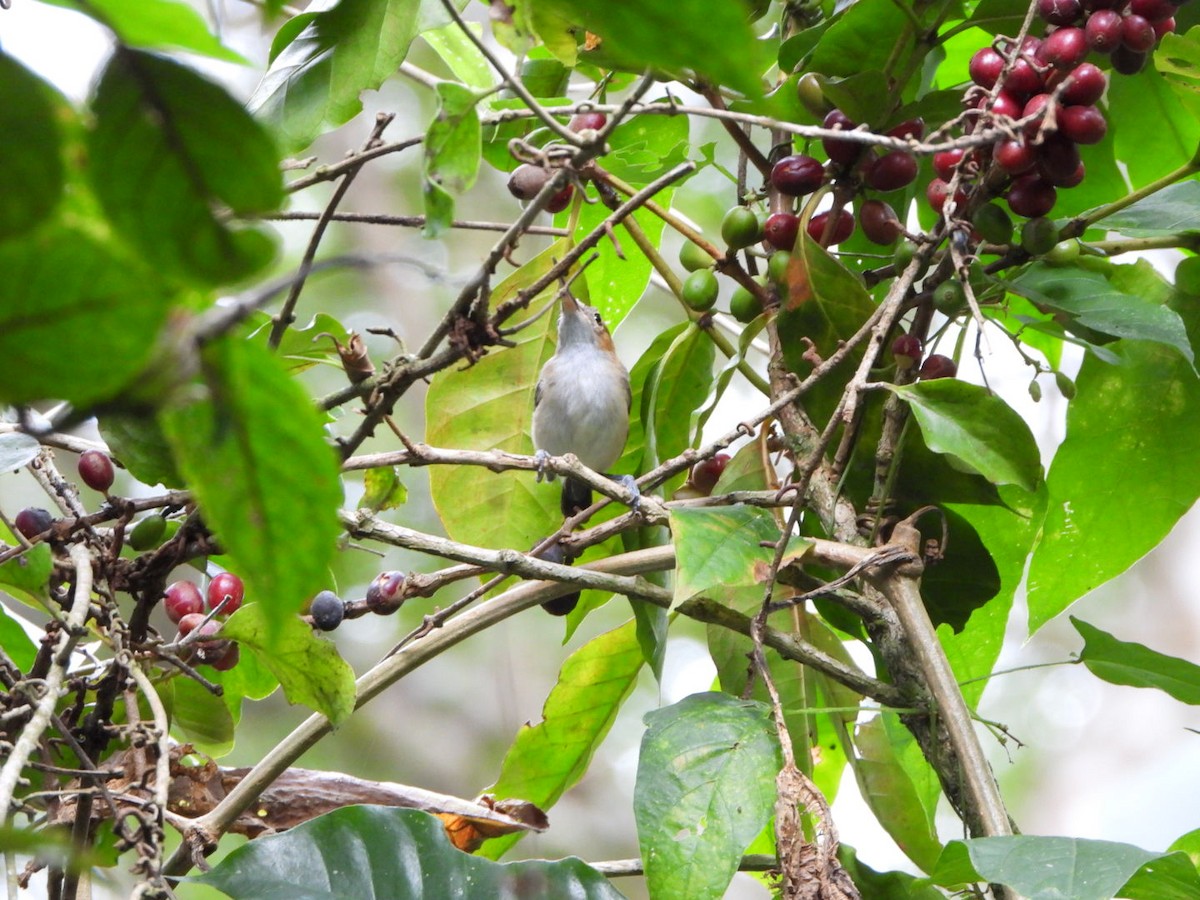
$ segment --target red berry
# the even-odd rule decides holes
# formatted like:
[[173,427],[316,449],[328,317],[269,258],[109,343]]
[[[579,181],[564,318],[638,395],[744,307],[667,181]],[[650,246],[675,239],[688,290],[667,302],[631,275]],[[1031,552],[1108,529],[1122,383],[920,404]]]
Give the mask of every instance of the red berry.
[[197,586],[189,581],[178,581],[173,583],[166,588],[164,606],[166,614],[171,621],[180,624],[181,634],[187,634],[183,629],[183,620],[189,616],[199,616],[202,620],[204,611],[204,600]]
[[1024,127],[1026,135],[1033,136],[1039,132],[1047,114],[1045,111],[1052,101],[1049,94],[1038,94],[1031,98],[1025,105],[1019,118],[1026,119],[1033,117]]
[[901,334],[895,338],[891,346],[891,351],[899,369],[907,369],[920,362],[923,350],[922,341],[917,336],[910,334]]
[[807,232],[811,238],[824,246],[829,246],[839,244],[846,240],[852,235],[855,226],[853,214],[843,209],[839,211],[837,218],[833,222],[831,235],[826,242],[825,236],[830,217],[830,212],[823,212],[811,217],[808,223]]
[[918,164],[912,155],[904,151],[895,150],[887,153],[875,161],[865,176],[865,183],[873,189],[886,192],[903,188],[914,181],[918,172]]
[[[865,145],[860,143],[832,138],[822,138],[822,145],[829,159],[837,164],[848,167],[857,161]],[[835,109],[826,116],[822,124],[823,128],[848,131],[855,128],[855,123],[839,110]]]
[[1113,50],[1110,57],[1114,70],[1123,75],[1135,75],[1144,68],[1148,58],[1148,53],[1135,51],[1123,45]]
[[572,184],[568,183],[558,192],[552,196],[545,206],[546,211],[553,213],[557,213],[563,211],[569,204],[573,194],[574,188]]
[[711,493],[730,460],[729,454],[719,453],[712,457],[701,461],[694,466],[691,472],[690,479],[694,488],[703,494],[707,495]]
[[1017,175],[1029,171],[1037,162],[1037,151],[1023,138],[1012,140],[1005,140],[996,144],[993,151],[993,159],[1006,172],[1011,175]]
[[1094,144],[1102,140],[1107,130],[1107,123],[1102,113],[1094,106],[1084,106],[1076,105],[1064,107],[1058,115],[1058,124],[1061,133],[1073,141],[1083,144]]
[[1136,52],[1148,52],[1153,48],[1156,42],[1156,36],[1152,25],[1147,19],[1139,15],[1129,15],[1123,18],[1122,27],[1122,45]]
[[1157,20],[1152,22],[1152,26],[1157,40],[1161,40],[1163,36],[1169,33],[1174,33],[1176,29],[1176,21],[1174,17]]
[[1073,70],[1068,77],[1069,81],[1061,96],[1063,104],[1071,105],[1093,105],[1101,98],[1107,86],[1107,78],[1099,68],[1090,63],[1084,63]]
[[181,617],[177,622],[179,635],[181,637],[188,635],[198,627],[205,621],[205,617],[203,613],[190,613]]
[[1015,97],[1026,97],[1044,90],[1045,86],[1042,76],[1038,72],[1025,58],[1018,58],[1009,72],[1005,80],[1003,90]]
[[13,523],[16,530],[28,540],[32,539],[50,528],[54,520],[51,514],[46,509],[30,507],[21,510],[15,518]]
[[799,230],[800,218],[792,213],[782,212],[771,214],[766,220],[763,227],[764,239],[776,249],[789,251],[794,247]]
[[[932,179],[927,187],[926,196],[928,201],[935,212],[942,213],[949,196],[949,184],[941,179]],[[955,195],[955,204],[958,211],[962,210],[966,200],[966,193],[960,188]]]
[[1083,62],[1087,55],[1089,48],[1085,30],[1077,27],[1065,27],[1057,30],[1043,41],[1037,55],[1038,61],[1064,69],[1071,69]]
[[771,185],[780,192],[792,196],[801,196],[811,193],[820,187],[824,178],[824,168],[821,162],[811,156],[797,154],[784,157],[777,161],[773,167],[770,176]]
[[859,209],[859,222],[865,236],[874,243],[885,246],[891,246],[903,233],[903,228],[894,209],[889,204],[873,198],[862,203]]
[[988,107],[988,98],[980,99],[978,107],[982,109],[989,109],[993,115],[1004,116],[1011,118],[1019,118],[1023,107],[1022,102],[1012,95],[1002,90]]
[[1047,215],[1053,207],[1057,199],[1057,193],[1054,186],[1037,175],[1025,175],[1016,179],[1009,190],[1007,199],[1010,209],[1018,215],[1030,218]]
[[244,595],[244,584],[241,578],[229,572],[221,572],[210,581],[207,592],[209,610],[215,610],[224,601],[221,614],[226,615],[231,614],[241,607]]
[[965,155],[966,151],[962,149],[954,149],[933,154],[933,166],[938,177],[948,182],[952,177],[956,168]]
[[77,466],[79,474],[84,483],[94,490],[104,493],[108,492],[114,481],[114,468],[109,456],[97,450],[87,450],[80,455]]
[[1065,186],[1062,182],[1069,180],[1077,170],[1081,162],[1078,148],[1074,141],[1062,134],[1047,135],[1038,149],[1038,169],[1050,184]]
[[511,174],[507,183],[508,189],[512,195],[518,199],[527,201],[533,199],[544,186],[550,175],[549,171],[542,167],[529,164],[521,164]]
[[1038,0],[1038,14],[1047,22],[1054,25],[1068,25],[1074,22],[1082,13],[1082,3],[1078,0]]
[[931,354],[922,364],[919,370],[920,378],[924,380],[932,380],[956,376],[957,366],[951,358],[940,354]]
[[887,131],[887,135],[903,139],[912,139],[919,140],[924,136],[925,128],[925,123],[921,116],[901,122]]
[[1122,17],[1116,11],[1108,9],[1100,9],[1090,15],[1084,29],[1087,42],[1090,48],[1098,52],[1105,53],[1112,51],[1120,45],[1122,38]]
[[403,601],[402,593],[405,583],[405,577],[403,573],[398,571],[385,571],[376,576],[372,581],[367,590],[365,599],[368,606],[375,612],[379,614],[386,614],[398,609]]
[[1084,179],[1086,171],[1084,163],[1081,161],[1077,166],[1075,170],[1067,176],[1056,180],[1050,180],[1056,187],[1071,188],[1078,186]]
[[227,641],[228,645],[220,657],[211,662],[212,667],[220,671],[227,671],[235,667],[240,660],[240,654],[239,645],[233,641]]
[[991,47],[984,47],[977,51],[972,57],[969,64],[969,73],[972,80],[977,84],[989,90],[994,86],[1000,75],[1005,63],[1003,56]]
[[1142,17],[1153,23],[1170,18],[1174,15],[1176,6],[1167,0],[1130,0],[1129,9],[1131,13]]
[[596,112],[586,112],[577,114],[571,118],[568,124],[568,128],[572,131],[579,132],[586,130],[599,130],[603,128],[607,122],[607,117],[604,113]]

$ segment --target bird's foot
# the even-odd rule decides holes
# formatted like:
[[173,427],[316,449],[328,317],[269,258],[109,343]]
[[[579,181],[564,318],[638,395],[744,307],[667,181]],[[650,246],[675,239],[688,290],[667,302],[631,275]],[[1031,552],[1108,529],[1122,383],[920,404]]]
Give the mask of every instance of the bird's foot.
[[642,510],[641,499],[641,492],[635,478],[630,475],[616,475],[609,478],[614,481],[623,486],[630,491],[633,496],[629,504],[632,511],[639,514]]
[[537,449],[534,455],[536,467],[536,480],[539,484],[542,480],[551,481],[555,480],[555,473],[552,471],[547,471],[547,465],[551,455],[543,449]]

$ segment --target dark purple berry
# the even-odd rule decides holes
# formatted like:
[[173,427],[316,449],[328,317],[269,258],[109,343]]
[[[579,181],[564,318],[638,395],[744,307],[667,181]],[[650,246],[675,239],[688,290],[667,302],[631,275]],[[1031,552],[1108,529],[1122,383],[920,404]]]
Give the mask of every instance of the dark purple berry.
[[887,153],[875,161],[866,173],[864,179],[868,187],[885,192],[896,190],[905,187],[914,181],[918,172],[918,164],[912,155],[904,151],[895,150]]
[[925,359],[919,370],[921,380],[932,380],[953,377],[957,374],[957,366],[951,358],[940,354],[933,354]]
[[1147,19],[1139,15],[1129,15],[1123,18],[1122,27],[1122,45],[1135,52],[1149,52],[1154,46],[1157,39],[1152,25]]
[[[857,161],[865,145],[860,143],[832,138],[822,138],[822,145],[829,159],[842,166],[850,166]],[[840,110],[835,109],[826,116],[822,124],[823,128],[847,131],[855,128],[856,124]]]
[[345,606],[342,600],[332,591],[325,590],[318,593],[311,602],[309,613],[316,628],[323,631],[331,631],[336,629],[341,623],[344,617]]
[[773,247],[778,250],[792,250],[799,232],[800,218],[794,214],[786,212],[778,212],[769,216],[764,223],[763,230],[764,239]]
[[874,243],[884,246],[893,245],[903,233],[903,227],[895,211],[889,204],[873,198],[862,203],[859,209],[859,222],[865,236]]
[[796,154],[781,158],[773,167],[770,176],[771,185],[781,193],[791,196],[801,196],[811,193],[820,187],[824,178],[824,168],[821,162],[811,156]]
[[54,520],[50,513],[46,510],[41,508],[30,507],[21,510],[14,519],[14,526],[18,532],[28,540],[31,540],[51,527]]
[[1069,139],[1081,144],[1094,144],[1102,140],[1107,130],[1107,123],[1102,113],[1094,106],[1084,106],[1076,105],[1064,107],[1058,114],[1058,123],[1060,132]]
[[1069,25],[1082,15],[1082,3],[1078,0],[1038,0],[1038,14],[1047,22],[1054,25]]
[[1090,15],[1084,29],[1087,42],[1091,49],[1103,53],[1109,53],[1120,45],[1122,38],[1122,17],[1116,11],[1108,9],[1100,9]]
[[88,450],[80,455],[77,466],[80,477],[85,484],[92,489],[106,494],[114,482],[114,468],[110,458],[105,454],[96,450]]
[[403,573],[398,571],[385,571],[376,576],[368,587],[365,599],[368,607],[378,614],[387,614],[398,609],[403,601],[402,593],[405,583],[405,577]]
[[1144,68],[1148,58],[1148,53],[1135,51],[1126,46],[1122,45],[1113,50],[1110,57],[1114,70],[1123,75],[1135,75]]
[[1054,186],[1037,175],[1025,175],[1014,180],[1007,197],[1008,204],[1014,213],[1029,218],[1046,215],[1053,207],[1057,199],[1057,193]]

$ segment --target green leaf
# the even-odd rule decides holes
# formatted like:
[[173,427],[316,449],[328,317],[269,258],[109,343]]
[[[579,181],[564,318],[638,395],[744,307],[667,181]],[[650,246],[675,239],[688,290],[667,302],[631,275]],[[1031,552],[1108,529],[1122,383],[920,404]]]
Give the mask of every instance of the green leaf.
[[177,469],[170,445],[158,421],[149,415],[109,413],[99,418],[98,427],[101,435],[114,455],[134,477],[148,485],[162,484],[170,488],[182,488],[184,481]]
[[653,429],[653,445],[655,457],[660,460],[672,458],[694,444],[697,439],[690,416],[680,413],[700,408],[708,394],[714,379],[715,348],[711,339],[701,328],[693,324],[671,345],[664,356],[656,377],[651,402]]
[[540,860],[499,864],[464,853],[451,845],[439,820],[418,810],[353,805],[321,816],[281,834],[264,837],[235,849],[209,872],[186,880],[216,887],[235,900],[340,900],[344,898],[388,898],[392,900],[463,897],[568,897],[580,900],[620,900],[620,895],[600,874],[575,857],[552,862]]
[[1200,233],[1200,182],[1189,180],[1171,185],[1102,220],[1104,227],[1129,237],[1153,237]]
[[249,101],[249,107],[275,127],[286,152],[295,152],[308,146],[327,125],[338,126],[348,121],[362,111],[361,92],[376,89],[397,71],[419,29],[418,13],[422,0],[354,0],[350,2],[325,1],[303,21],[303,28],[273,57],[271,65]]
[[[487,792],[498,798],[521,798],[546,810],[583,776],[593,755],[611,727],[621,706],[635,685],[644,662],[633,621],[593,639],[568,656],[543,707],[541,723],[522,727],[505,757],[497,781]],[[500,857],[521,835],[513,834],[487,841],[479,854],[494,859]]]
[[872,900],[944,900],[945,896],[935,888],[928,886],[918,886],[916,877],[905,872],[878,872],[857,859],[856,850],[842,842],[838,851],[838,859],[851,878],[863,897],[868,897]]
[[893,713],[883,713],[857,728],[852,739],[853,751],[850,762],[862,795],[882,826],[909,858],[927,872],[935,865],[942,850],[934,819],[941,788],[936,775],[925,759],[913,736]]
[[[1048,501],[1042,536],[1030,562],[1028,578],[1029,623],[1032,632],[1067,608],[1072,602],[1127,568],[1158,544],[1200,494],[1200,476],[1192,449],[1200,439],[1200,384],[1190,364],[1174,350],[1155,343],[1125,341],[1109,346],[1121,363],[1113,366],[1087,355],[1076,380],[1078,394],[1068,407],[1066,438],[1058,449],[1047,476]],[[1128,503],[1129,485],[1138,485],[1137,503]],[[1195,315],[1180,307],[1191,328]]]
[[341,657],[333,643],[314,634],[313,629],[296,616],[290,616],[281,623],[269,622],[263,603],[249,603],[233,614],[221,629],[221,636],[238,641],[243,651],[250,650],[276,676],[289,702],[303,704],[323,714],[335,725],[345,720],[354,710],[356,691],[354,671]]
[[1173,852],[1145,863],[1131,879],[1120,889],[1119,896],[1125,900],[1193,900],[1200,895],[1200,875],[1190,857],[1185,852]]
[[1182,319],[1173,309],[1142,294],[1122,291],[1105,275],[1075,266],[1054,266],[1036,261],[1013,280],[1004,283],[1008,289],[1043,307],[1067,313],[1082,326],[1116,337],[1156,341],[1175,348],[1189,361],[1193,361],[1193,351]]
[[934,452],[953,456],[996,485],[1015,484],[1029,491],[1035,491],[1042,477],[1039,452],[1033,436],[1024,420],[1003,401],[985,388],[958,380],[948,378],[889,388],[910,406],[920,426],[927,445]]
[[283,372],[278,361],[261,348],[243,340],[227,338],[209,345],[202,353],[207,379],[201,396],[163,411],[161,421],[180,467],[196,497],[205,520],[248,583],[247,595],[259,601],[269,627],[281,628],[305,602],[326,585],[339,531],[337,511],[342,495],[335,455],[324,439],[321,418],[302,388]]
[[[476,46],[455,22],[442,27],[424,32],[421,36],[448,66],[456,77],[466,86],[481,91],[490,89],[493,84],[493,72],[487,60]],[[482,30],[477,23],[467,23],[474,34],[479,35]]]
[[[696,595],[710,594],[720,599],[728,589],[743,586],[762,586],[774,554],[772,548],[759,545],[763,541],[776,542],[779,538],[779,526],[770,512],[747,506],[724,508],[678,508],[670,510],[671,529],[676,559],[675,606]],[[804,539],[792,538],[788,552],[799,554],[809,545]]]
[[[43,542],[32,547],[17,557],[0,564],[0,584],[20,599],[29,602],[48,602],[50,598],[49,589],[49,582],[54,566],[52,552],[49,546]],[[17,545],[17,537],[0,521],[0,540],[11,546]]]
[[588,0],[545,0],[538,4],[599,38],[599,49],[605,60],[621,67],[640,71],[647,68],[676,69],[693,69],[716,84],[726,85],[753,97],[763,93],[760,75],[771,65],[765,46],[756,41],[751,27],[747,6],[741,2],[713,3],[702,0],[610,0],[604,3],[595,3]]
[[211,681],[222,685],[223,691],[222,699],[229,711],[235,724],[241,720],[243,700],[260,700],[272,694],[280,686],[279,680],[269,668],[260,660],[260,656],[253,652],[246,652],[241,654],[237,665],[225,671],[212,670],[206,673]]
[[1179,104],[1194,118],[1200,115],[1200,37],[1189,29],[1186,33],[1173,33],[1164,35],[1157,51],[1152,57],[1155,67],[1171,90]]
[[368,469],[364,475],[364,494],[357,505],[359,509],[367,508],[377,512],[398,507],[407,502],[408,492],[404,483],[400,480],[398,468],[393,466]]
[[[33,664],[38,652],[38,648],[19,623],[0,606],[0,647],[14,663],[20,671],[27,672]],[[7,586],[8,582],[5,576],[5,571],[12,563],[21,561],[19,559],[0,565],[0,585]]]
[[828,28],[813,53],[809,68],[828,76],[851,76],[864,71],[884,69],[900,36],[907,33],[909,25],[904,10],[895,4],[884,2],[862,2],[849,7],[844,14]]
[[168,48],[187,51],[232,63],[247,64],[245,58],[223,44],[211,33],[199,12],[186,4],[175,0],[139,0],[135,4],[122,0],[43,0],[49,3],[82,12],[113,30],[121,42],[127,46],[151,49]]
[[1141,866],[1165,855],[1122,843],[1051,836],[1016,835],[955,841],[948,844],[932,876],[933,882],[947,887],[978,880],[1008,885],[1029,900],[1111,900]]
[[[1148,66],[1137,75],[1111,78],[1108,86],[1106,112],[1109,118],[1109,129],[1113,133],[1116,157],[1123,163],[1133,188],[1140,188],[1192,159],[1200,142],[1200,110],[1189,111],[1180,103],[1177,93],[1154,68]],[[1147,140],[1147,135],[1154,135],[1154,140]]]
[[[606,170],[634,187],[642,187],[688,159],[689,150],[689,124],[687,116],[644,115],[632,116],[613,131],[608,140],[609,150],[604,157]],[[655,195],[655,200],[660,206],[669,207],[670,195]],[[668,101],[656,101],[663,105]]]
[[[350,332],[336,319],[325,313],[317,313],[306,325],[299,327],[293,325],[286,330],[274,351],[275,355],[287,362],[288,371],[293,374],[307,370],[321,362],[339,360],[335,341],[344,345],[350,341]],[[269,314],[260,311],[249,321],[262,323],[251,333],[251,339],[264,347],[270,347],[269,340],[274,320]]]
[[[434,375],[426,396],[426,441],[434,446],[533,454],[531,425],[534,391],[541,368],[553,353],[556,330],[553,310],[519,333],[517,346],[488,354],[468,369],[446,369]],[[479,546],[529,548],[561,523],[557,485],[536,485],[532,474],[494,473],[481,466],[435,466],[430,469],[430,486],[433,502],[450,538]],[[539,279],[570,247],[560,240],[524,265],[493,290],[493,304],[500,303]],[[538,309],[554,295],[550,287],[531,305]],[[523,320],[528,314],[511,319],[512,324]]]
[[1097,677],[1114,684],[1160,689],[1176,699],[1191,705],[1200,705],[1200,665],[1155,651],[1141,644],[1123,641],[1073,616],[1069,619],[1086,642],[1079,658]]
[[20,468],[37,457],[40,447],[38,440],[26,434],[18,432],[0,434],[0,471],[12,471]]
[[172,297],[157,276],[139,259],[73,228],[52,227],[39,229],[27,238],[0,241],[0,360],[0,401],[20,404],[55,397],[83,406],[112,397],[144,368],[165,318]]
[[65,182],[60,133],[50,86],[7,55],[0,53],[0,132],[6,136],[5,163],[0,168],[0,240],[24,234],[49,215],[60,199]]
[[250,229],[232,230],[216,217],[212,206],[220,204],[243,216],[275,210],[284,199],[277,152],[265,130],[222,88],[172,60],[124,48],[113,56],[99,81],[92,103],[96,123],[88,138],[89,172],[93,188],[113,224],[140,249],[147,259],[173,273],[206,284],[231,282],[253,274],[269,262],[275,250],[266,232]]
[[158,692],[168,712],[173,728],[182,739],[194,744],[203,752],[216,758],[225,755],[234,747],[234,720],[222,698],[216,696],[191,678],[179,676],[159,685]]
[[614,466],[614,472],[630,474],[652,468],[659,460],[652,455],[647,458],[647,450],[654,449],[647,446],[647,426],[653,419],[652,397],[664,355],[690,323],[685,321],[672,326],[657,336],[630,369],[631,395],[631,414],[630,431],[622,457]]
[[648,889],[652,897],[721,898],[735,873],[743,853],[770,819],[775,799],[775,777],[782,764],[768,706],[716,693],[701,693],[647,714],[635,788],[634,809]]
[[[425,169],[426,222],[424,230],[425,237],[437,237],[450,227],[453,216],[453,196],[469,189],[476,179],[481,155],[482,135],[476,107],[480,96],[466,87],[449,82],[441,82],[435,87],[439,98],[439,109],[425,136]],[[431,194],[445,197],[429,203]]]

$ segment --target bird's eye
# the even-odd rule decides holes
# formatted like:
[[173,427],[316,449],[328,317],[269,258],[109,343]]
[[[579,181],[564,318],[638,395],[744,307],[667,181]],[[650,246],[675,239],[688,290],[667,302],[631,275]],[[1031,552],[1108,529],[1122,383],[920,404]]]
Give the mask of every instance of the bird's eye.
[[597,325],[603,325],[603,321],[601,315],[597,312],[594,313],[594,318]]

